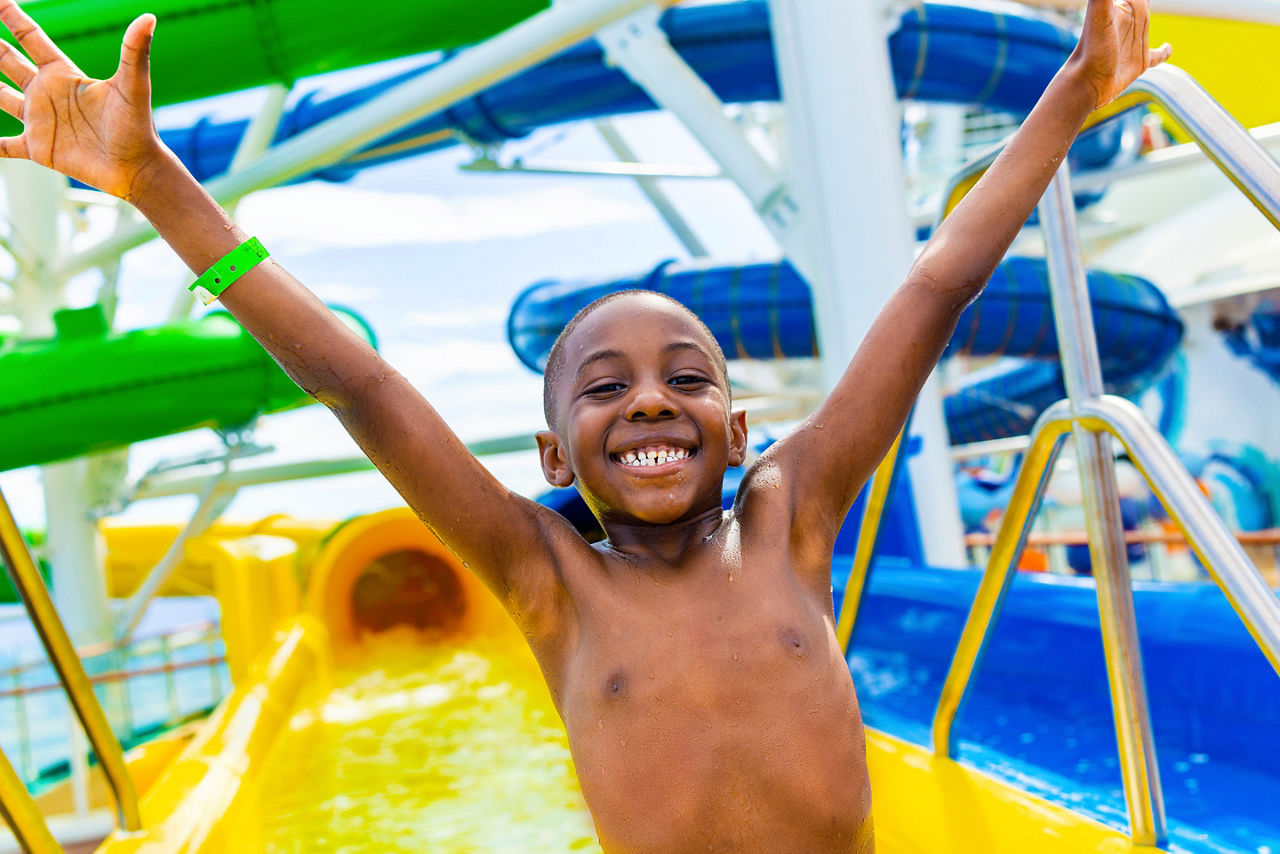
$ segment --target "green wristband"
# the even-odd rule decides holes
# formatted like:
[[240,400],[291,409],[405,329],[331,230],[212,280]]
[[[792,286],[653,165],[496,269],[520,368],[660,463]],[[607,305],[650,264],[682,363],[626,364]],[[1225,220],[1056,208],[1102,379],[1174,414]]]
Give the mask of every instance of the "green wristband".
[[270,255],[256,237],[251,237],[225,255],[188,287],[207,305],[214,301],[234,282]]

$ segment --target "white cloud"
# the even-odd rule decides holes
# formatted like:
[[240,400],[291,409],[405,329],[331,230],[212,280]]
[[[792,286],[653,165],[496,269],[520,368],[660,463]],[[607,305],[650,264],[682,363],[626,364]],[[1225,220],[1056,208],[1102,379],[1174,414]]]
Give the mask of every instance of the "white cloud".
[[475,242],[533,235],[588,226],[651,221],[653,215],[642,202],[605,196],[580,185],[545,186],[498,195],[440,196],[385,192],[311,183],[263,192],[243,200],[238,217],[246,228],[280,251],[297,254],[325,249],[364,248],[403,244]]
[[467,311],[411,311],[405,315],[404,321],[411,326],[433,329],[460,329],[481,326],[500,328],[506,321],[508,310],[504,305],[485,306],[481,305]]
[[327,303],[336,303],[346,305],[357,305],[373,301],[382,298],[385,289],[368,285],[355,285],[335,281],[333,282],[322,282],[312,285],[308,285],[314,293]]

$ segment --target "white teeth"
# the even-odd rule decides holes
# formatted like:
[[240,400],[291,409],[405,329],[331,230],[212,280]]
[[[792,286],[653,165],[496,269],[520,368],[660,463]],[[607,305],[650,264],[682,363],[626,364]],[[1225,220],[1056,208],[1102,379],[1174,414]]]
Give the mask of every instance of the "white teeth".
[[661,465],[668,462],[686,459],[690,456],[690,451],[680,448],[628,451],[618,456],[620,463],[631,466],[644,466]]

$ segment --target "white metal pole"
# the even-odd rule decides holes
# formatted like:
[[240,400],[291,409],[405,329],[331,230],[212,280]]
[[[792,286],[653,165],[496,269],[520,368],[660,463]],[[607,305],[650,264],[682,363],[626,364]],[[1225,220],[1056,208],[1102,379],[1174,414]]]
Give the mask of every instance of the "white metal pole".
[[[1152,13],[1216,19],[1236,20],[1249,23],[1280,25],[1280,0],[1154,0],[1151,5]],[[1024,4],[1064,11],[1073,11],[1084,9],[1088,0],[1021,0]]]
[[[273,148],[241,171],[209,182],[208,191],[220,201],[240,198],[257,189],[274,186],[337,161],[371,143],[533,65],[586,38],[599,29],[648,4],[652,0],[579,0],[571,3],[560,3],[523,21],[422,74]],[[144,224],[118,237],[106,241],[67,261],[65,271],[70,274],[98,266],[106,259],[155,237],[155,231]]]
[[[670,45],[665,33],[658,25],[661,7],[652,4],[625,19],[601,29],[596,35],[611,61],[617,65],[660,106],[678,118],[744,193],[771,232],[784,243],[796,224],[798,211],[781,176],[745,137],[738,125],[725,115],[723,105],[711,89]],[[567,6],[571,0],[561,0]]]
[[[87,516],[88,498],[92,490],[90,465],[84,459],[42,466],[49,555],[52,569],[54,602],[74,641],[79,644],[109,640],[112,634],[103,573],[104,552],[96,526]],[[68,181],[61,176],[24,161],[4,161],[3,168],[8,208],[19,269],[16,281],[17,309],[24,339],[53,336],[53,312],[65,305],[65,281],[55,274],[61,251],[59,212]]]
[[[47,555],[50,562],[53,602],[75,644],[105,641],[112,637],[112,625],[104,575],[105,549],[99,530],[86,513],[94,486],[91,466],[85,458],[41,467],[47,532]],[[19,270],[15,281],[16,311],[25,338],[51,337],[54,333],[53,312],[65,305],[65,279],[55,273],[62,249],[59,217],[61,202],[68,186],[65,177],[23,161],[5,161],[2,165],[13,245]],[[88,796],[86,758],[82,745],[72,737],[70,756],[73,794],[77,805]]]
[[[677,239],[692,258],[703,258],[710,254],[688,222],[679,212],[659,183],[658,178],[637,174],[634,182]],[[633,163],[637,160],[636,155],[618,129],[609,119],[600,119],[595,122],[595,127],[610,150],[623,162]]]
[[[800,227],[809,257],[805,272],[812,287],[826,386],[831,388],[891,293],[903,280],[913,259],[914,233],[906,210],[899,115],[885,35],[886,23],[873,0],[770,0],[774,45],[788,125],[789,185],[804,214]],[[926,562],[943,566],[964,566],[963,538],[940,394],[933,380],[922,390],[913,419],[913,435],[922,439],[921,451],[908,463]]]

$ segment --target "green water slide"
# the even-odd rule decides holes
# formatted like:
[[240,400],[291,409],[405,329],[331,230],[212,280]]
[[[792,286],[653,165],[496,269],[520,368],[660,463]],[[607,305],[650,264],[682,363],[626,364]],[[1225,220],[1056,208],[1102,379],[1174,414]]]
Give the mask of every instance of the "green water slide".
[[[57,337],[51,341],[27,343],[0,355],[0,471],[59,460],[200,427],[234,428],[244,425],[261,413],[281,411],[312,402],[229,314],[215,313],[198,320],[121,333],[110,333],[99,307],[56,312]],[[375,341],[371,329],[353,313],[339,311],[339,317],[366,340]]]
[[[0,349],[0,470],[45,463],[202,426],[236,427],[263,413],[299,406],[310,401],[229,316],[217,315],[199,321],[119,334],[110,334],[100,312],[95,309],[59,313],[57,339]],[[476,43],[547,7],[548,0],[370,0],[357,4],[320,0],[25,0],[22,6],[87,74],[97,77],[111,76],[118,63],[121,38],[129,22],[144,12],[156,13],[159,23],[152,51],[153,103],[159,105],[177,103],[398,57]],[[0,114],[0,136],[17,132],[17,122]],[[358,318],[348,317],[351,325],[372,340],[372,333]]]
[[[90,76],[105,77],[113,73],[118,63],[121,38],[129,22],[144,12],[156,13],[159,22],[152,52],[153,102],[157,107],[274,82],[290,83],[302,77],[422,52],[474,44],[549,6],[548,0],[366,0],[357,4],[332,0],[25,0],[23,7]],[[13,133],[17,122],[2,115],[1,134]]]

